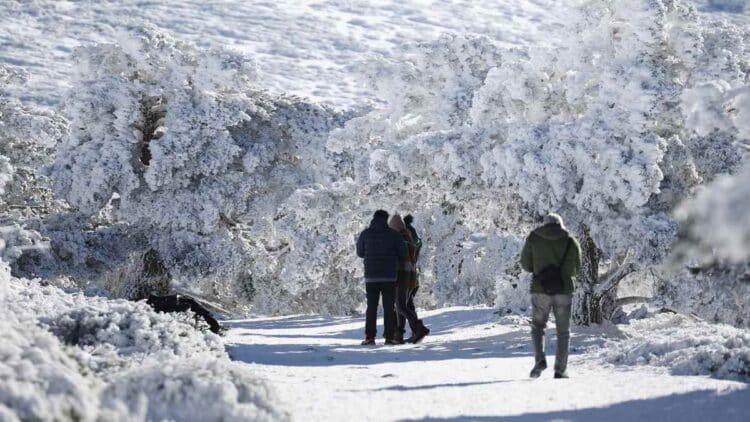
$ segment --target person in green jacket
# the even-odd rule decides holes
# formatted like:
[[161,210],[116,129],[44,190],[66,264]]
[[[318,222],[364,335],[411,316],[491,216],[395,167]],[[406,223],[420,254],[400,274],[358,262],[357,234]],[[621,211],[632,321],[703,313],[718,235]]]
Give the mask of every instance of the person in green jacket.
[[[531,288],[532,304],[532,337],[535,353],[535,364],[530,374],[531,378],[537,378],[547,366],[544,348],[544,332],[550,311],[554,311],[557,335],[557,342],[554,378],[567,378],[567,368],[572,298],[575,286],[575,278],[581,267],[581,251],[579,243],[565,229],[562,218],[558,214],[551,213],[544,218],[542,226],[536,229],[528,236],[521,253],[521,265],[524,270],[535,274]],[[547,282],[543,283],[543,279],[550,280],[549,273],[553,274],[554,283]]]

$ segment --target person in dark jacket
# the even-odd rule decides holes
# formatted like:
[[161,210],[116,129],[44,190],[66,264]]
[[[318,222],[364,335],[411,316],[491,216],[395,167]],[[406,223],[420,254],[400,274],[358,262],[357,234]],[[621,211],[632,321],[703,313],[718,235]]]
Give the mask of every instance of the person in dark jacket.
[[575,278],[581,267],[581,252],[579,244],[564,227],[562,218],[558,214],[551,213],[544,218],[543,225],[535,230],[528,236],[521,253],[521,264],[523,269],[534,274],[531,290],[532,300],[532,339],[535,351],[535,364],[530,374],[532,378],[538,377],[547,366],[544,350],[544,333],[550,310],[554,311],[557,335],[557,342],[554,378],[567,378],[567,367],[572,296],[574,290]]
[[418,343],[429,333],[429,329],[425,327],[414,309],[409,308],[408,303],[411,293],[417,285],[416,270],[416,245],[410,233],[400,215],[396,214],[390,219],[389,226],[401,235],[408,251],[407,255],[400,259],[397,286],[396,298],[397,326],[395,336],[395,343],[404,344],[404,336],[406,320],[408,320],[414,334],[413,342]]
[[[416,230],[413,226],[413,216],[408,213],[403,219],[407,229],[410,233],[415,246],[415,254],[414,259],[415,263],[415,272],[414,274],[416,281],[414,288],[410,290],[408,300],[406,306],[408,310],[416,315],[416,308],[414,303],[414,299],[419,289],[419,273],[417,269],[416,264],[418,262],[423,243]],[[429,329],[420,333],[418,329],[410,324],[412,335],[404,341],[407,343],[418,343],[424,336],[419,334],[429,334]],[[397,334],[400,332],[402,336],[405,331],[404,319],[399,319],[398,322]],[[419,320],[419,326],[424,327],[422,320]]]
[[398,344],[394,341],[396,324],[395,306],[396,284],[399,266],[399,259],[406,256],[408,252],[407,247],[400,234],[388,227],[388,213],[383,210],[377,210],[374,215],[369,227],[360,234],[357,241],[356,250],[358,256],[364,259],[364,273],[367,301],[365,336],[362,345],[375,345],[377,311],[381,295],[383,297],[384,335],[387,344]]

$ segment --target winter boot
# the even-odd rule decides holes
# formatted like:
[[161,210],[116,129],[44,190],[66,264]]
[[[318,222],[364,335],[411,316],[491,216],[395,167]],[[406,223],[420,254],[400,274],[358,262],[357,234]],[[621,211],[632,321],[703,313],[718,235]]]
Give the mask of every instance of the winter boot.
[[404,333],[397,333],[392,340],[394,343],[399,344],[404,344],[405,342],[403,338]]
[[367,338],[361,342],[361,345],[364,346],[375,345],[375,339],[373,338]]
[[554,376],[555,379],[568,379],[569,377],[567,373],[568,372],[563,372],[555,371]]
[[417,344],[421,342],[424,338],[426,336],[430,333],[429,329],[423,325],[418,329],[418,331],[413,335],[413,339],[412,343]]
[[530,373],[530,378],[538,378],[541,374],[541,372],[547,368],[547,365],[546,360],[543,359],[536,363]]
[[386,338],[385,341],[385,345],[393,346],[394,345],[399,345],[403,344],[403,341],[399,342],[392,338]]

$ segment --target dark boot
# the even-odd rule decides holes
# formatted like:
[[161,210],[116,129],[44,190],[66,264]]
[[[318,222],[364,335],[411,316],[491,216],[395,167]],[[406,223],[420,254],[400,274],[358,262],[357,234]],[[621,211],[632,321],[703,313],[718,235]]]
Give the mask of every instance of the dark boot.
[[405,342],[403,338],[404,333],[402,332],[397,332],[393,339],[392,339],[394,343],[399,344],[404,344]]
[[546,369],[547,365],[546,360],[542,360],[537,362],[533,368],[530,373],[530,377],[533,378],[537,378],[541,375],[542,371]]
[[374,345],[376,344],[374,338],[367,338],[361,342],[361,345],[365,346]]
[[567,372],[563,372],[555,371],[554,376],[555,379],[565,379],[569,378]]
[[412,343],[417,344],[421,342],[424,338],[426,336],[430,333],[429,329],[423,325],[421,325],[413,336],[414,337]]
[[383,344],[391,346],[395,345],[399,345],[403,344],[403,341],[399,342],[392,338],[386,338],[385,343]]

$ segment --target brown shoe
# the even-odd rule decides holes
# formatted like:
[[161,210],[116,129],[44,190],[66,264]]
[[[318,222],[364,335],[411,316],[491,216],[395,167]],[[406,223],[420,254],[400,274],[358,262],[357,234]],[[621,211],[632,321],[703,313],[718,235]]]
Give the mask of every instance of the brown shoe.
[[399,342],[395,339],[391,338],[386,338],[385,343],[385,345],[399,345],[404,344],[403,341]]
[[364,346],[375,345],[375,339],[373,338],[367,338],[361,342],[361,345]]

